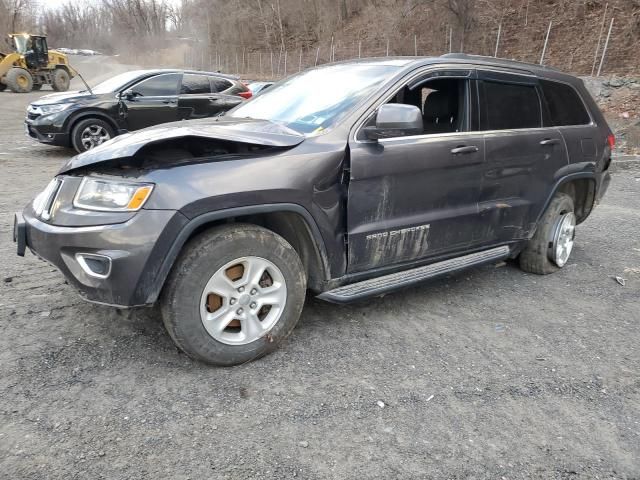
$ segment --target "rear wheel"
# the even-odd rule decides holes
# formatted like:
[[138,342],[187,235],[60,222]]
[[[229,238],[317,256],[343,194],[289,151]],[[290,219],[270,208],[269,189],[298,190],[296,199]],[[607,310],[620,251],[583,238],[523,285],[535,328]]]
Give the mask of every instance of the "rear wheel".
[[552,200],[546,211],[540,220],[535,234],[520,255],[519,260],[520,267],[525,271],[542,275],[552,273],[563,267],[568,261],[574,245],[576,218],[574,211],[574,205],[572,197],[563,193],[558,193]]
[[21,68],[14,67],[9,70],[6,75],[6,84],[13,92],[18,93],[27,93],[31,91],[33,86],[33,78],[31,74],[26,70]]
[[65,70],[61,68],[56,68],[53,73],[52,84],[53,89],[57,91],[67,91],[69,87],[70,83],[70,78],[69,73]]
[[72,134],[71,138],[73,147],[80,153],[91,149],[109,140],[115,136],[114,129],[106,121],[96,118],[91,118],[82,120],[75,125],[72,130]]
[[0,83],[0,92],[4,91],[7,87],[7,85],[3,83]]
[[211,364],[229,366],[247,362],[271,352],[290,333],[297,323],[303,306],[306,289],[306,279],[302,264],[296,252],[287,241],[273,232],[258,226],[241,224],[217,227],[194,238],[185,248],[169,276],[161,297],[161,311],[165,326],[176,345],[191,357]]

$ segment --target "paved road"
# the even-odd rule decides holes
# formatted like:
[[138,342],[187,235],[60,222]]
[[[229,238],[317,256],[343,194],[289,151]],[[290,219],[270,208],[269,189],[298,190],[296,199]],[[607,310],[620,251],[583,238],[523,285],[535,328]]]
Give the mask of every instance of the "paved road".
[[[230,369],[215,369],[194,362],[175,350],[154,309],[127,313],[82,302],[57,271],[29,254],[19,259],[10,240],[11,215],[40,190],[72,151],[37,145],[23,136],[21,120],[27,103],[44,92],[22,95],[0,92],[0,263],[4,280],[0,287],[0,477],[13,479],[250,478],[360,479],[375,478],[640,478],[640,173],[632,164],[616,175],[605,201],[579,229],[575,253],[566,269],[547,278],[525,274],[512,265],[489,266],[358,305],[340,307],[309,299],[298,328],[278,352],[257,362]],[[627,286],[618,285],[612,276],[625,277]]]

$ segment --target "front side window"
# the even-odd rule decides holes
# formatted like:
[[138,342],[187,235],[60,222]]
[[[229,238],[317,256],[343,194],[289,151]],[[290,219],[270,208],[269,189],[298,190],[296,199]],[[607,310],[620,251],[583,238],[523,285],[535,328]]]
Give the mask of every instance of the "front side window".
[[176,95],[178,90],[178,83],[180,79],[180,74],[161,74],[145,80],[132,87],[133,92],[138,95],[147,97],[152,96],[165,96]]
[[492,81],[482,81],[481,86],[484,92],[483,113],[481,121],[482,130],[496,130],[538,128],[542,126],[542,117],[539,97],[535,86],[531,85],[515,84]]
[[211,88],[208,77],[203,75],[188,74],[184,74],[182,80],[180,94],[207,94],[211,93]]
[[377,64],[343,64],[331,65],[308,70],[279,82],[251,100],[230,111],[226,116],[269,120],[279,123],[297,132],[308,135],[317,135],[332,127],[361,102],[377,90],[400,69],[392,63],[383,65]]
[[582,101],[575,90],[569,85],[551,81],[544,80],[540,80],[540,84],[549,110],[551,125],[556,126],[587,125],[591,121]]

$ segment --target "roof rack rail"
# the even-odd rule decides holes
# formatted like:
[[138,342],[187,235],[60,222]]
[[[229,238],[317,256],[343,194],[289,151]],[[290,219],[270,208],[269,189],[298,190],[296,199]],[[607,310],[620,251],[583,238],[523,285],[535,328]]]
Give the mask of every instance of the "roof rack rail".
[[474,60],[480,60],[496,64],[518,66],[559,71],[558,69],[549,66],[514,60],[503,58],[471,54],[459,53],[447,53],[440,56],[443,58],[448,58]]

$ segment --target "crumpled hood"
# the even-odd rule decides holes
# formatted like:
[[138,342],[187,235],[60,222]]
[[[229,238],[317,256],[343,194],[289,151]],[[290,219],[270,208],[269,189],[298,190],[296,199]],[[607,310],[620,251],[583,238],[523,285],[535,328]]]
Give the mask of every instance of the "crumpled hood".
[[285,127],[269,121],[243,118],[216,117],[204,119],[174,122],[148,128],[132,133],[121,135],[99,146],[71,158],[60,170],[59,174],[66,173],[75,169],[123,158],[132,157],[143,147],[152,143],[178,138],[191,137],[199,137],[259,145],[279,147],[292,147],[298,145],[305,139],[303,135]]

